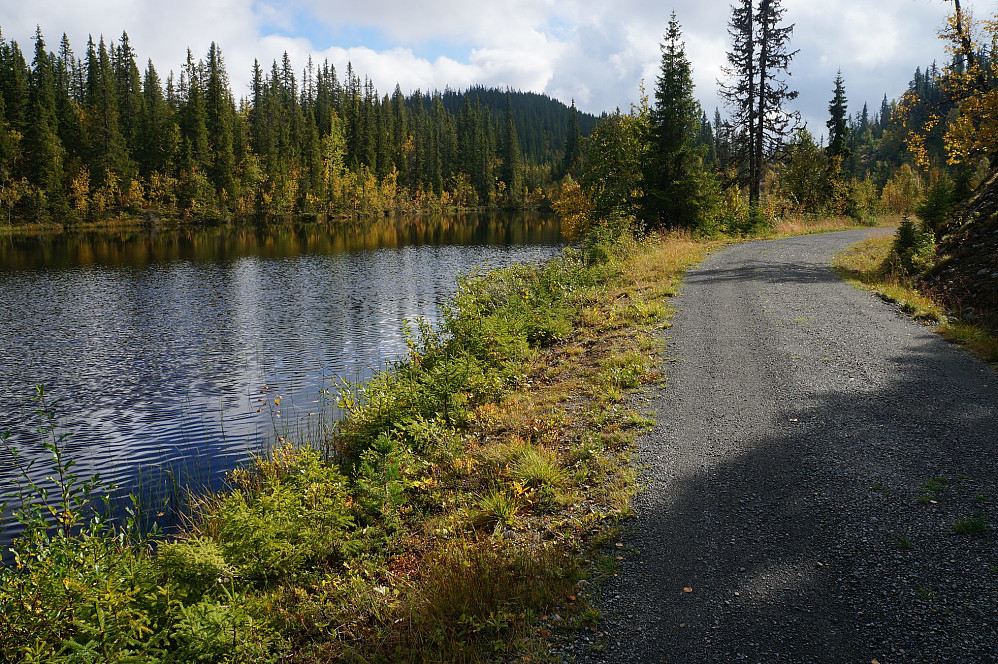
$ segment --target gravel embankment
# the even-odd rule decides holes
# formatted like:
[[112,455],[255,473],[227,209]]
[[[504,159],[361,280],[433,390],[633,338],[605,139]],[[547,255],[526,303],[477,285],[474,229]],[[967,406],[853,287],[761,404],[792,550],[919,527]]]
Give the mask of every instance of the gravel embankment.
[[[639,441],[645,489],[636,502],[636,516],[627,523],[618,577],[604,585],[595,603],[604,615],[596,631],[584,630],[563,652],[564,659],[586,662],[824,662],[835,663],[998,662],[998,374],[870,294],[840,282],[827,266],[835,252],[865,237],[867,230],[736,245],[712,256],[688,274],[667,344],[666,386],[641,405],[657,417],[658,427]],[[954,523],[977,515],[991,526],[981,535],[956,534]]]

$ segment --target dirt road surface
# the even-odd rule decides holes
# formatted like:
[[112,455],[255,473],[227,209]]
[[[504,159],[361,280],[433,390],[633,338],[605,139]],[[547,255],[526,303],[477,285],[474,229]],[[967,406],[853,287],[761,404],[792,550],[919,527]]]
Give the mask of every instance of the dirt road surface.
[[688,274],[667,341],[666,385],[641,405],[656,416],[659,425],[639,442],[645,489],[636,501],[635,517],[626,522],[617,577],[603,586],[596,604],[604,615],[596,631],[585,630],[565,654],[567,660],[590,662],[823,662],[836,663],[997,662],[998,654],[998,373],[874,296],[841,282],[828,267],[834,253],[865,237],[867,230],[741,244],[718,252]]

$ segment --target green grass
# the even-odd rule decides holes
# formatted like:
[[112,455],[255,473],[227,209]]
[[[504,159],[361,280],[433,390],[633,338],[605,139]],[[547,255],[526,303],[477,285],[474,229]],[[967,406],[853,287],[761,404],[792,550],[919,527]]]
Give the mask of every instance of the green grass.
[[986,517],[982,515],[975,515],[962,518],[955,522],[952,527],[953,532],[960,535],[966,535],[971,536],[983,534],[988,531],[990,527]]
[[841,277],[858,287],[873,291],[885,300],[897,305],[900,310],[917,320],[935,325],[936,331],[950,342],[965,346],[980,358],[988,362],[998,362],[998,339],[979,326],[950,318],[944,308],[930,297],[919,291],[911,280],[890,267],[889,257],[894,237],[886,234],[868,239],[847,248],[835,257],[833,264]]

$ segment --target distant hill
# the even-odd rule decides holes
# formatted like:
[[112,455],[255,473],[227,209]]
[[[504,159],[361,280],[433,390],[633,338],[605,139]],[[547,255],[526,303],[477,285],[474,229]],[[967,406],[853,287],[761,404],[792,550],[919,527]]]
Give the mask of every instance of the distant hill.
[[[462,92],[446,89],[442,95],[445,108],[455,114],[459,113],[467,97],[473,107],[477,101],[490,110],[493,116],[500,119],[504,117],[508,94],[521,146],[526,162],[533,165],[545,165],[559,162],[567,138],[571,108],[564,103],[545,94],[476,86]],[[597,116],[587,113],[577,112],[581,136],[589,136],[598,121]]]

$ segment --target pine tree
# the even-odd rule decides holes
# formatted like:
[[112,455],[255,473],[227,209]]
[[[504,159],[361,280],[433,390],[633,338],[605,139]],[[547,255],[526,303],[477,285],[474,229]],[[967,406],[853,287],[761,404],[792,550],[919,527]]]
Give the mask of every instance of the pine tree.
[[36,184],[44,195],[44,200],[39,200],[35,210],[40,218],[46,218],[50,213],[63,214],[67,208],[63,185],[63,170],[64,150],[58,136],[56,110],[56,86],[52,60],[46,49],[40,28],[36,30],[34,56],[29,97],[29,107],[33,119],[27,126],[24,139],[29,179]]
[[850,152],[848,145],[849,131],[847,121],[847,102],[841,70],[839,70],[834,82],[834,93],[829,105],[830,118],[826,123],[829,133],[827,152],[830,157],[836,158],[840,161],[849,156]]
[[721,86],[721,95],[732,109],[733,132],[739,148],[736,152],[737,157],[748,163],[748,171],[741,177],[748,183],[750,206],[758,206],[766,161],[783,143],[798,121],[798,116],[783,109],[785,102],[795,99],[798,93],[792,90],[782,78],[796,53],[788,51],[794,25],[780,26],[785,12],[780,0],[759,0],[755,7],[752,0],[743,0],[732,9],[729,31],[733,41],[725,73],[729,80]]
[[728,34],[732,41],[731,49],[727,53],[727,64],[723,71],[728,81],[721,83],[719,92],[729,109],[732,122],[725,133],[729,139],[727,149],[718,151],[725,156],[722,168],[734,168],[737,179],[746,182],[755,182],[759,170],[753,145],[758,102],[756,93],[758,64],[756,54],[756,39],[753,0],[740,0],[733,8],[728,27]]
[[520,206],[524,200],[523,166],[522,155],[516,127],[513,117],[511,99],[507,93],[505,121],[505,129],[503,135],[502,166],[501,179],[506,188],[507,204],[511,206]]
[[789,113],[783,109],[784,103],[797,97],[799,92],[791,90],[781,76],[789,73],[789,66],[797,51],[789,52],[789,42],[795,25],[784,26],[780,25],[786,10],[781,6],[782,0],[760,0],[755,18],[758,29],[759,69],[758,102],[756,122],[756,137],[754,147],[758,171],[751,187],[755,197],[750,196],[757,204],[759,200],[764,166],[767,157],[779,149],[799,122],[799,116],[795,113]]
[[580,146],[581,134],[578,116],[578,112],[575,105],[574,98],[571,103],[568,128],[568,132],[566,138],[562,168],[565,173],[569,172],[575,167],[580,155]]
[[673,12],[661,49],[662,57],[654,95],[655,102],[650,114],[650,140],[643,169],[644,181],[644,196],[642,202],[642,217],[647,225],[654,228],[666,227],[694,229],[708,226],[713,220],[717,202],[716,181],[703,163],[706,147],[698,144],[702,110],[693,95],[694,89],[691,69],[677,18]]

